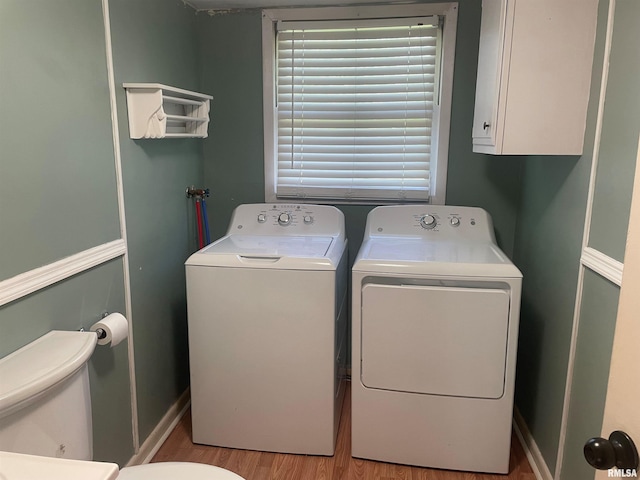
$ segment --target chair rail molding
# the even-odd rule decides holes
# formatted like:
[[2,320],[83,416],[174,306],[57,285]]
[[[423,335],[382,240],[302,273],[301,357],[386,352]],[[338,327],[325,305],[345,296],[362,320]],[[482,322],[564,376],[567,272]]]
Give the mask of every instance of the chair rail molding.
[[33,269],[0,282],[0,306],[4,305],[80,273],[94,267],[126,254],[126,246],[124,240],[118,239],[80,252],[44,266]]

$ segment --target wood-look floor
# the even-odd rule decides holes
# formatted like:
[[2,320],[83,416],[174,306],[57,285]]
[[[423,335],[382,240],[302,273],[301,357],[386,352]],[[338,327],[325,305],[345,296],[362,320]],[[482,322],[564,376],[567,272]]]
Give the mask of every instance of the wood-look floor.
[[199,445],[191,443],[191,415],[188,411],[154,457],[152,462],[175,461],[195,462],[215,465],[233,471],[248,480],[371,480],[375,479],[388,480],[535,480],[535,476],[517,439],[512,438],[512,446],[509,475],[494,475],[429,469],[351,458],[351,413],[350,390],[347,389],[340,423],[335,456],[331,457],[283,454],[251,451]]

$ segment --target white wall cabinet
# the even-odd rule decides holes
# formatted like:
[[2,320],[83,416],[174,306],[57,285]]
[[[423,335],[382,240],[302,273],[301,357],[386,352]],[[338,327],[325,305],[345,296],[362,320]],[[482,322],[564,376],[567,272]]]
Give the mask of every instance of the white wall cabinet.
[[483,0],[473,131],[473,152],[503,155],[511,154],[578,155],[582,153],[590,86],[597,17],[597,0]]
[[209,114],[211,96],[161,84],[143,83],[126,83],[122,85],[126,90],[130,137],[134,139],[149,138],[206,138],[208,134]]

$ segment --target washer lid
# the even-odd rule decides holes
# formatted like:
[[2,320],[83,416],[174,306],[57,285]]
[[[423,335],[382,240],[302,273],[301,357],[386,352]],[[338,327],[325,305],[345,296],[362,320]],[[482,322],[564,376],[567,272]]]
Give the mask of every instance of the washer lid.
[[494,243],[455,241],[428,241],[421,237],[399,236],[386,236],[382,237],[373,237],[366,241],[361,248],[353,269],[359,271],[384,272],[398,272],[419,274],[491,276],[512,277],[521,278],[521,274],[504,253]]
[[205,266],[253,268],[268,268],[298,270],[334,270],[337,266],[346,244],[338,238],[325,236],[287,236],[265,235],[239,235],[233,234],[222,238],[192,255],[186,262],[186,266]]
[[121,470],[118,480],[193,480],[244,480],[243,478],[232,472],[222,468],[214,466],[196,463],[178,462],[161,462],[125,468]]
[[209,255],[224,254],[264,256],[319,257],[325,257],[333,241],[333,237],[297,236],[269,236],[247,235],[228,235],[200,252]]

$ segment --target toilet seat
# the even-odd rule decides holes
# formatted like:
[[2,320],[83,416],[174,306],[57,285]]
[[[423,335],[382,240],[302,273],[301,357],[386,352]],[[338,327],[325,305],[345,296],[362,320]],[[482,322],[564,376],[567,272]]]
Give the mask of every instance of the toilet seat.
[[119,480],[174,480],[178,479],[201,480],[244,480],[242,477],[228,470],[219,467],[197,463],[179,462],[161,462],[123,468],[117,478]]

